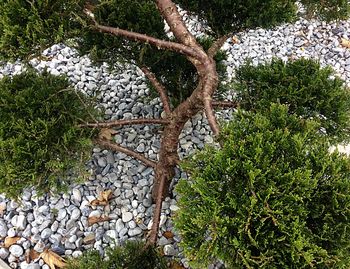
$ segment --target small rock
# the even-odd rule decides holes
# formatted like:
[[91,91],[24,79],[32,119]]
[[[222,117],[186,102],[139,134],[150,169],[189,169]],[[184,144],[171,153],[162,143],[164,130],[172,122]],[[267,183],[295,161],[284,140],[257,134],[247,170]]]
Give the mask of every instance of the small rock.
[[116,223],[116,230],[118,233],[125,227],[123,222],[122,219],[118,219]]
[[133,215],[131,212],[123,212],[122,215],[122,219],[124,223],[129,222],[131,219],[132,221]]
[[4,221],[0,220],[0,237],[6,237],[8,233],[8,229],[6,223]]
[[138,227],[134,228],[136,229],[131,229],[128,231],[128,235],[131,237],[138,235],[142,233],[142,229]]
[[9,250],[12,255],[16,257],[19,257],[23,255],[24,253],[24,251],[22,247],[16,244],[15,244],[11,246],[10,246]]
[[76,208],[72,211],[71,218],[71,219],[76,220],[78,220],[81,214],[80,210]]
[[39,242],[34,246],[34,250],[40,253],[44,251],[45,247],[45,243],[44,245],[43,241],[39,240]]
[[4,260],[8,257],[9,253],[8,249],[2,248],[0,248],[0,257],[3,261]]
[[75,188],[75,190],[74,188],[72,193],[73,197],[73,201],[77,203],[80,203],[82,199],[82,197],[81,193],[79,189]]
[[27,269],[40,269],[41,267],[39,264],[35,263],[30,263],[32,264],[28,264],[26,268]]
[[66,216],[67,214],[67,212],[65,208],[61,208],[63,209],[59,209],[56,220],[59,221],[63,220]]
[[96,237],[94,233],[93,233],[86,235],[83,240],[83,244],[90,245],[88,244],[93,244],[95,241]]
[[169,256],[175,256],[176,254],[176,252],[174,248],[170,243],[169,245],[165,245],[163,249],[164,253],[164,255]]
[[51,236],[52,232],[53,231],[49,228],[45,228],[41,233],[41,238],[43,239],[47,239]]

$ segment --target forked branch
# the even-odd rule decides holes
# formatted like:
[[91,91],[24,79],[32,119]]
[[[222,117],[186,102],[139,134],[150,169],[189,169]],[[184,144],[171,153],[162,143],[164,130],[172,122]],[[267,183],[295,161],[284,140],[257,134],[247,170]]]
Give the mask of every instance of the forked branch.
[[136,159],[137,159],[147,165],[147,166],[155,168],[157,163],[136,152],[132,150],[119,145],[111,142],[111,141],[99,138],[95,140],[96,143],[107,149],[109,149],[115,151],[121,152]]
[[157,79],[155,75],[146,67],[142,67],[141,69],[145,75],[149,80],[155,88],[157,91],[163,104],[163,107],[166,114],[169,115],[171,112],[169,101],[166,89],[165,88]]

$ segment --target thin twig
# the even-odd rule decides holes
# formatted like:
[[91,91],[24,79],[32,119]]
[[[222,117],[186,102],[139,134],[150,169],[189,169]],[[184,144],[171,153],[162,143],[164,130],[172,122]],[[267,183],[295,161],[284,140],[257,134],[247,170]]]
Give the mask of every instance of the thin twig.
[[141,68],[141,69],[145,75],[149,80],[155,88],[157,91],[163,104],[163,107],[166,114],[169,115],[171,112],[169,101],[166,89],[165,88],[157,79],[155,75],[146,67],[145,66]]
[[119,126],[129,125],[148,124],[160,124],[164,125],[168,124],[169,121],[165,119],[143,118],[141,119],[132,119],[122,120],[118,120],[107,122],[103,122],[89,123],[79,124],[78,127],[82,127],[101,128],[107,128]]
[[208,50],[207,53],[209,57],[213,58],[217,53],[226,41],[226,40],[234,35],[235,34],[232,33],[225,35],[217,39]]
[[235,108],[239,106],[240,105],[236,102],[230,101],[212,101],[212,106],[216,108]]
[[119,145],[108,140],[101,139],[97,138],[99,139],[95,139],[95,142],[105,148],[115,151],[121,152],[130,156],[136,159],[137,159],[147,165],[147,166],[155,168],[157,163],[132,150]]

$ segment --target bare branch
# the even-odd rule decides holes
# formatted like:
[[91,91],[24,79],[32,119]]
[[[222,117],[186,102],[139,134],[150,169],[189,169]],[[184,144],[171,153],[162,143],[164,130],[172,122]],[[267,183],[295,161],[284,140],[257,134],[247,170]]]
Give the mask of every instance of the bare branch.
[[239,103],[231,101],[212,101],[212,106],[216,108],[235,108],[239,106]]
[[150,245],[155,245],[157,241],[159,227],[161,212],[163,199],[164,197],[164,189],[166,184],[165,183],[167,179],[165,175],[163,175],[160,180],[159,185],[156,201],[156,203],[153,215],[153,221],[149,239],[149,241],[148,241]]
[[91,12],[87,9],[85,9],[85,14],[92,20],[94,24],[92,27],[96,30],[102,32],[111,34],[117,36],[122,36],[126,38],[133,41],[138,41],[150,44],[157,47],[159,49],[164,49],[178,52],[187,56],[192,57],[197,59],[199,56],[196,50],[188,46],[179,43],[167,41],[159,39],[143,34],[121,29],[120,28],[101,25],[96,21]]
[[82,127],[101,128],[106,128],[120,126],[129,125],[148,124],[160,124],[165,125],[169,123],[169,121],[165,119],[141,118],[143,119],[132,119],[122,120],[118,120],[107,122],[103,122],[89,123],[79,124],[78,127]]
[[165,88],[157,79],[155,75],[146,67],[142,67],[141,69],[145,75],[149,80],[158,92],[161,100],[163,104],[164,110],[167,115],[169,115],[171,112],[169,101],[166,89]]
[[233,36],[233,33],[231,33],[226,35],[225,35],[217,39],[208,50],[207,54],[208,54],[209,57],[213,58],[217,53],[226,41],[229,38]]
[[142,162],[148,166],[155,168],[157,163],[153,161],[134,151],[119,145],[111,142],[109,140],[99,139],[95,139],[95,142],[102,146],[102,147],[115,151],[121,152],[130,156]]

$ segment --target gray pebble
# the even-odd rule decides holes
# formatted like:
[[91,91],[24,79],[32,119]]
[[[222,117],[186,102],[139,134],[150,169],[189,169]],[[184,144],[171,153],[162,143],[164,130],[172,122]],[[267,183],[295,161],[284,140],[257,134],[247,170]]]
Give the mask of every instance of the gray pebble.
[[15,257],[19,257],[23,255],[24,254],[24,250],[23,249],[20,245],[15,244],[11,246],[10,245],[9,252]]

